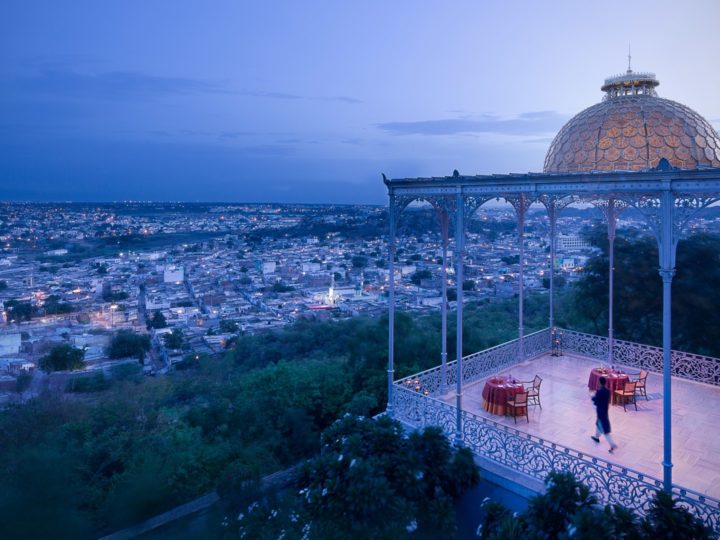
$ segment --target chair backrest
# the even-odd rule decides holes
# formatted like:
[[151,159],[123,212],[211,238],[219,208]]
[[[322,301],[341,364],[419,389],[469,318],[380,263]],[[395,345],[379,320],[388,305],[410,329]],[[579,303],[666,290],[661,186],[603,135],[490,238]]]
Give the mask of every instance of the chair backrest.
[[525,392],[521,392],[514,394],[513,401],[515,405],[523,405],[527,403],[528,399],[528,393],[526,390]]
[[641,370],[639,376],[638,382],[645,383],[646,380],[648,375],[648,372],[644,370]]
[[533,382],[533,388],[537,390],[539,390],[541,384],[543,379],[538,375],[535,375]]
[[628,393],[632,392],[634,394],[637,383],[637,381],[626,381],[624,384],[624,392]]

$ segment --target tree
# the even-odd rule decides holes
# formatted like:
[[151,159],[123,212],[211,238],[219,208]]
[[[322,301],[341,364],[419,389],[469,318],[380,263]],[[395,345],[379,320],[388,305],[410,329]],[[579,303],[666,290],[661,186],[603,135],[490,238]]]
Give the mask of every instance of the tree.
[[368,261],[367,257],[360,255],[354,255],[356,256],[352,256],[351,261],[353,267],[356,268],[363,268],[367,267]]
[[476,286],[476,282],[473,280],[465,280],[462,285],[463,291],[471,291],[475,290]]
[[48,372],[55,371],[78,370],[84,368],[84,359],[85,351],[82,349],[75,348],[68,344],[61,344],[52,348],[49,353],[40,359],[40,368]]
[[107,351],[109,357],[113,359],[132,357],[137,357],[143,365],[146,353],[149,351],[151,346],[149,337],[144,335],[139,335],[130,330],[121,330],[113,336]]
[[222,333],[233,333],[238,331],[238,325],[236,321],[225,319],[220,319],[219,326]]
[[166,328],[167,326],[166,318],[160,310],[154,311],[154,313],[152,318],[148,321],[147,326],[148,330],[152,328],[157,329]]
[[593,539],[598,538],[598,531],[602,531],[602,537],[626,540],[649,540],[678,538],[705,540],[713,537],[712,532],[701,520],[691,515],[687,509],[680,507],[670,494],[660,491],[656,492],[648,513],[642,519],[627,508],[616,505],[600,506],[588,487],[580,483],[568,472],[551,472],[546,479],[546,492],[531,499],[526,510],[520,514],[513,514],[501,505],[493,502],[483,503],[483,516],[478,531],[482,539],[521,538]]
[[289,285],[286,284],[280,281],[277,282],[272,285],[272,291],[276,293],[280,293],[289,292],[295,290],[293,286]]
[[423,280],[432,278],[432,271],[425,269],[419,270],[413,273],[411,277],[411,282],[417,286],[419,286]]
[[8,288],[8,284],[6,280],[0,280],[0,290],[4,290]]
[[179,349],[182,347],[184,340],[182,330],[176,329],[171,332],[163,335],[163,339],[166,347],[172,349]]
[[15,299],[12,299],[5,301],[4,306],[8,314],[8,320],[11,322],[29,321],[36,314],[36,308],[29,302],[20,301]]
[[74,310],[72,305],[66,302],[62,302],[59,295],[51,295],[47,297],[44,303],[44,309],[47,314],[63,314],[72,312]]

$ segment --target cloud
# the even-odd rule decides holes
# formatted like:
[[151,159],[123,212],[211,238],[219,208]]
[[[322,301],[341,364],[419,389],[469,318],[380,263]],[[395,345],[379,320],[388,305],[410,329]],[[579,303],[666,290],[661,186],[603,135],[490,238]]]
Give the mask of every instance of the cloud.
[[33,76],[5,82],[5,89],[27,95],[88,99],[112,99],[132,97],[145,97],[207,93],[226,93],[227,90],[213,83],[191,78],[159,76],[129,71],[118,71],[99,74],[85,74],[68,70],[46,69]]
[[17,78],[3,81],[4,91],[21,96],[40,96],[44,97],[101,100],[111,100],[127,98],[145,98],[174,95],[209,94],[228,94],[269,99],[288,100],[308,100],[356,104],[363,103],[358,99],[346,96],[306,96],[291,93],[248,89],[237,90],[226,84],[194,78],[154,75],[132,71],[119,71],[91,74],[60,67],[48,66],[40,68],[35,75]]
[[338,102],[350,104],[359,104],[364,102],[356,98],[345,96],[306,96],[295,94],[279,92],[248,90],[242,90],[235,93],[246,96],[284,100],[312,100],[319,101]]
[[496,134],[529,136],[556,132],[566,121],[567,117],[555,111],[534,111],[525,113],[509,118],[505,118],[489,114],[471,117],[403,122],[390,122],[378,124],[377,128],[394,135],[430,135],[428,136],[467,134],[492,133]]

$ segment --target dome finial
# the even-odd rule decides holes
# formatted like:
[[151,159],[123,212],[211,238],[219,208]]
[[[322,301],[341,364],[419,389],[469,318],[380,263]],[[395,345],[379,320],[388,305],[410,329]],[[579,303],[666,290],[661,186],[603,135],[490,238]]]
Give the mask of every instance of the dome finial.
[[627,73],[630,74],[632,73],[631,64],[631,46],[629,42],[628,47],[628,68]]

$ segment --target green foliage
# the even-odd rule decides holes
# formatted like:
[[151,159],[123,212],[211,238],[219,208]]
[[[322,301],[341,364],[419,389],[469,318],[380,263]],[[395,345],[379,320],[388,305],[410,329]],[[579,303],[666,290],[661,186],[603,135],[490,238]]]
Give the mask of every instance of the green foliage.
[[444,435],[435,427],[405,437],[399,423],[382,416],[377,420],[347,415],[331,425],[323,434],[321,453],[301,466],[296,482],[297,494],[263,494],[241,510],[238,534],[253,538],[277,538],[284,528],[289,538],[311,537],[330,540],[352,538],[360,539],[455,538],[455,501],[479,482],[479,473],[469,450],[464,449],[454,452]]
[[44,309],[47,314],[63,314],[72,312],[74,310],[72,305],[66,302],[62,302],[60,296],[56,295],[51,295],[47,297],[44,303]]
[[163,340],[166,347],[170,349],[178,349],[182,348],[184,341],[182,330],[176,329],[171,332],[163,335]]
[[126,291],[112,292],[111,290],[107,290],[103,292],[102,297],[105,302],[117,302],[125,300],[130,296]]
[[[672,315],[673,319],[673,348],[716,357],[720,356],[720,345],[706,329],[720,326],[720,313],[716,308],[720,298],[720,236],[699,233],[679,243],[676,262],[677,274],[673,281]],[[635,231],[628,231],[618,235],[615,244],[615,311],[614,324],[616,338],[658,346],[662,339],[662,283],[657,271],[658,265],[657,243],[653,238],[641,236]],[[608,286],[608,242],[604,232],[597,230],[589,234],[589,240],[601,248],[601,253],[589,259],[583,277],[573,288],[571,310],[568,317],[574,321],[573,328],[601,335],[607,330]]]
[[4,302],[4,306],[7,312],[8,321],[13,322],[29,321],[36,313],[36,309],[30,302],[20,301],[15,299],[11,299]]
[[363,268],[367,267],[368,263],[368,258],[362,255],[354,255],[356,256],[352,256],[351,261],[353,267],[356,268]]
[[425,269],[419,271],[414,272],[410,279],[413,284],[419,286],[423,279],[432,279],[432,271]]
[[28,389],[31,383],[32,379],[32,374],[26,371],[23,371],[17,376],[16,381],[16,392],[21,393]]
[[615,505],[600,506],[590,493],[588,487],[578,482],[570,473],[552,472],[546,479],[547,490],[545,494],[534,497],[521,515],[513,515],[501,505],[487,500],[483,505],[483,514],[478,532],[480,538],[491,540],[522,539],[526,538],[567,540],[571,539],[594,540],[600,537],[624,540],[649,540],[678,538],[693,540],[705,540],[713,537],[710,530],[698,519],[693,517],[685,508],[679,507],[668,493],[657,491],[649,511],[642,519],[626,508]]
[[107,353],[110,358],[115,359],[131,357],[137,357],[143,364],[146,353],[150,350],[150,340],[148,336],[143,335],[139,335],[130,330],[119,330],[113,337],[108,348]]
[[4,290],[8,288],[8,284],[6,280],[0,280],[0,291]]
[[48,372],[54,371],[75,370],[83,369],[85,350],[75,348],[68,344],[64,343],[59,345],[54,346],[47,355],[41,357],[40,362],[41,369]]
[[476,286],[476,282],[473,280],[466,280],[464,281],[463,282],[462,287],[464,291],[471,291],[475,290]]
[[153,314],[152,318],[147,322],[147,328],[149,329],[153,328],[157,329],[166,328],[167,326],[166,318],[160,310],[156,310]]
[[74,377],[66,382],[66,391],[77,393],[92,393],[106,390],[111,386],[111,382],[101,372],[86,376]]
[[280,281],[277,282],[272,285],[272,291],[276,293],[280,293],[289,292],[295,290],[293,286],[289,285],[286,284]]
[[239,328],[238,323],[232,320],[223,319],[219,321],[219,326],[222,333],[234,333],[238,331]]

